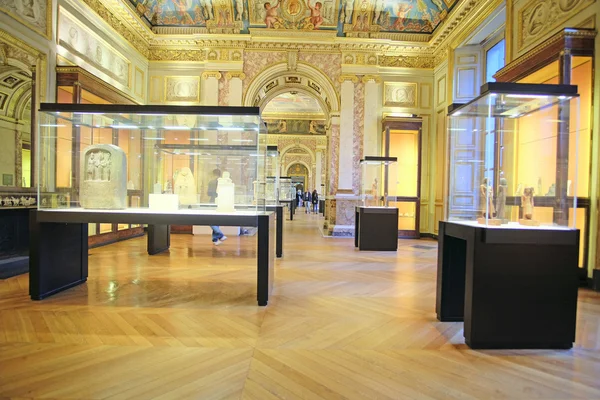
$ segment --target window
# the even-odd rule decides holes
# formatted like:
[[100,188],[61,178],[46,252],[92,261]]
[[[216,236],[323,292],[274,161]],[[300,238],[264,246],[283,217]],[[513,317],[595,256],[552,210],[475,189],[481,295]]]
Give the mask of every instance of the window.
[[485,82],[493,82],[496,80],[492,77],[496,72],[504,66],[505,62],[505,40],[503,39],[497,43],[486,51],[486,57]]

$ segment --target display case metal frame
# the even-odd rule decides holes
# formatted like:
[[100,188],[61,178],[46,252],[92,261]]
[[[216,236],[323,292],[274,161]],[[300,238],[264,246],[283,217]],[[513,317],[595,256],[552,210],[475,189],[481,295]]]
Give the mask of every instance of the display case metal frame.
[[[437,318],[442,321],[464,321],[464,333],[466,344],[475,349],[494,348],[551,348],[562,349],[571,348],[575,339],[578,282],[579,230],[565,226],[525,226],[520,229],[459,221],[439,221],[436,309]],[[500,93],[566,96],[577,96],[576,87],[561,85],[535,85],[504,83],[489,83],[481,87],[481,96],[464,105],[449,107],[449,114],[465,111],[470,104],[491,93]],[[565,159],[558,160],[565,151],[559,148],[565,143],[564,138],[558,137],[557,164],[567,165]],[[564,206],[570,202],[568,198],[551,202],[564,216]],[[557,188],[556,192],[566,194],[566,188]],[[569,113],[562,113],[561,118],[569,119]]]
[[[105,210],[94,210],[61,208],[32,210],[30,216],[30,243],[31,247],[30,270],[30,295],[32,299],[39,300],[87,281],[88,275],[88,223],[110,223],[149,224],[148,253],[155,254],[168,250],[170,243],[170,232],[169,228],[170,224],[193,225],[256,226],[258,230],[257,237],[257,301],[260,306],[266,305],[273,285],[274,267],[274,257],[277,247],[282,251],[282,237],[275,239],[275,213],[257,210],[228,213],[218,213],[208,210],[182,210],[167,212],[145,209]],[[108,113],[123,114],[176,114],[199,115],[253,115],[260,116],[260,110],[256,107],[190,107],[158,106],[76,104],[42,104],[39,111],[50,112]],[[281,210],[275,209],[277,216],[281,216]],[[278,228],[279,237],[283,230]]]
[[[366,156],[359,161],[361,165],[374,163],[375,164],[380,164],[384,169],[383,196],[384,206],[368,206],[364,204],[355,208],[355,247],[362,251],[366,250],[371,251],[397,251],[398,243],[398,208],[388,206],[388,172],[389,164],[397,162],[397,157]],[[364,203],[365,199],[365,195],[361,193]],[[379,192],[373,195],[379,197]]]

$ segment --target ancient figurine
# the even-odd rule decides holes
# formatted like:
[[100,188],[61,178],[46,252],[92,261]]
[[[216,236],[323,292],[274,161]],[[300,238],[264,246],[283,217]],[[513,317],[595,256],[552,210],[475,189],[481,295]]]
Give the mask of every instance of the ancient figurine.
[[234,203],[234,195],[235,191],[234,188],[235,186],[232,181],[230,177],[230,173],[226,171],[222,175],[217,181],[217,190],[216,188],[217,195],[216,199],[217,209],[218,212],[235,212]]
[[497,192],[496,205],[496,217],[502,220],[505,220],[505,210],[506,200],[508,185],[506,178],[500,178]]
[[556,187],[554,183],[549,187],[548,193],[547,191],[546,196],[555,196],[556,191]]
[[83,152],[80,163],[81,172],[83,177],[80,182],[80,193],[79,200],[82,207],[89,209],[126,209],[127,183],[125,175],[127,170],[125,152],[120,148],[111,144],[99,144],[87,147]]
[[189,167],[183,167],[179,172],[175,178],[174,176],[174,193],[179,195],[179,200],[180,204],[185,205],[189,205],[193,204],[197,202],[197,198],[196,183],[193,175]]
[[542,178],[540,177],[538,177],[537,187],[537,191],[538,193],[542,193]]
[[95,156],[95,153],[91,153],[88,159],[87,167],[86,172],[86,179],[88,180],[92,180],[94,179],[95,159],[94,161]]
[[490,218],[494,217],[496,213],[493,201],[493,196],[492,187],[488,185],[488,179],[484,178],[482,183],[480,186],[480,208],[482,217],[486,217]]
[[534,187],[525,187],[523,193],[521,197],[521,203],[523,218],[527,220],[532,220],[533,216],[534,198],[533,199],[534,193]]

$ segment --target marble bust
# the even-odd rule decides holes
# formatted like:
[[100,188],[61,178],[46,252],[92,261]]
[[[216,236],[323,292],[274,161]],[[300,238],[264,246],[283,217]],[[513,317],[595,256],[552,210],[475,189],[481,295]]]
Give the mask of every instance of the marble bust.
[[217,194],[218,194],[216,199],[217,209],[218,212],[235,212],[234,203],[234,185],[230,177],[230,172],[224,171],[222,177],[218,178],[217,185]]
[[125,152],[120,148],[111,144],[100,144],[90,146],[84,149],[80,163],[81,178],[80,176],[80,203],[83,208],[90,209],[122,209],[126,208],[127,183],[125,176],[127,169]]

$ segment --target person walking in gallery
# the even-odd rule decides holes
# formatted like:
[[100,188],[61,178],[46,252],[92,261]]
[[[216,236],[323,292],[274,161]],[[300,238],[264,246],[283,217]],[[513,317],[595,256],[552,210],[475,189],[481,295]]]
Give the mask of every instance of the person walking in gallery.
[[299,189],[297,189],[296,202],[296,208],[298,208],[302,206],[302,202],[303,194],[301,190]]
[[311,192],[307,189],[305,193],[304,194],[304,199],[303,197],[305,208],[305,213],[310,213],[312,205],[312,197]]
[[314,213],[318,213],[318,194],[315,188],[312,193],[312,201],[313,211]]
[[[213,173],[213,178],[208,184],[207,194],[209,198],[210,203],[214,203],[217,196],[217,192],[218,180],[221,176],[221,171],[218,169],[214,169],[212,173]],[[215,246],[218,246],[224,242],[227,238],[221,231],[219,226],[210,226],[212,230],[212,241]]]

